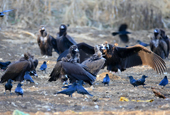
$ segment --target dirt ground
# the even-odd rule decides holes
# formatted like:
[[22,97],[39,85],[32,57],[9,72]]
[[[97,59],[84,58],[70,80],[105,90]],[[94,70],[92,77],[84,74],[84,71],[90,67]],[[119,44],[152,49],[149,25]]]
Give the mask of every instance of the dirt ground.
[[[170,69],[170,63],[169,59],[165,59],[166,64],[168,69],[163,75],[157,74],[154,70],[147,66],[138,66],[130,68],[125,71],[121,73],[116,73],[112,76],[110,73],[111,81],[109,86],[104,86],[101,82],[106,73],[102,73],[108,71],[104,70],[101,70],[93,86],[85,85],[85,87],[94,97],[80,95],[74,92],[73,97],[68,97],[67,95],[57,94],[59,95],[54,95],[55,92],[62,90],[62,84],[60,80],[53,82],[48,82],[49,76],[56,62],[58,55],[55,51],[52,57],[44,58],[41,56],[39,48],[35,37],[38,33],[38,29],[32,30],[23,30],[11,28],[7,28],[0,31],[0,61],[15,61],[19,59],[25,52],[29,52],[34,55],[34,58],[38,59],[39,63],[37,69],[38,78],[33,78],[36,84],[27,84],[24,82],[22,87],[24,91],[24,97],[17,97],[14,91],[18,82],[13,82],[12,96],[8,92],[4,96],[4,86],[2,83],[0,86],[0,114],[4,115],[7,114],[11,114],[15,110],[19,110],[27,113],[39,115],[60,114],[123,114],[170,114],[170,86],[168,85],[163,89],[158,85],[162,78],[167,75],[169,79]],[[102,44],[105,40],[112,44],[116,42],[118,43],[120,47],[124,47],[126,45],[134,45],[138,39],[144,42],[149,43],[153,30],[144,31],[136,31],[129,35],[131,41],[127,44],[122,43],[117,36],[115,37],[111,36],[111,31],[98,30],[94,28],[90,28],[86,27],[77,28],[69,27],[68,32],[69,35],[75,38],[75,41],[80,42],[85,42],[91,45]],[[145,89],[141,86],[134,88],[129,82],[128,76],[132,75],[136,79],[140,79],[142,75],[147,75],[146,84]],[[159,88],[159,91],[163,93],[167,97],[166,99],[162,99],[154,96],[153,92],[151,90],[151,86],[154,87]],[[40,71],[39,68],[43,62],[43,61],[47,61],[47,74]],[[55,36],[58,31],[58,28],[47,28],[47,30],[51,35]],[[119,101],[122,96],[130,100],[127,102]],[[135,101],[140,100],[144,101],[149,100],[154,100],[151,102],[137,102]],[[5,72],[0,71],[0,77]],[[165,32],[170,35],[170,30]]]

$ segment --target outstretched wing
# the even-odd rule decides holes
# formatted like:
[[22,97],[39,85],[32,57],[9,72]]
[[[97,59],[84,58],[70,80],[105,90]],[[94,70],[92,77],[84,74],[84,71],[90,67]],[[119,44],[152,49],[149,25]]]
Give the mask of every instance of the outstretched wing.
[[166,69],[166,65],[162,58],[153,52],[144,47],[140,45],[135,45],[135,46],[124,48],[116,47],[116,49],[115,49],[117,52],[120,58],[122,58],[122,63],[124,66],[124,67],[128,68],[133,66],[142,65],[147,65],[151,67],[158,73],[163,73]]

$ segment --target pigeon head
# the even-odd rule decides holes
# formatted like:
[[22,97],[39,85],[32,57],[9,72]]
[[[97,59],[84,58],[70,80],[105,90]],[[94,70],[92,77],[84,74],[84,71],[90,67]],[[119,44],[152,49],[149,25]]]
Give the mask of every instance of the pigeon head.
[[134,78],[132,76],[128,76],[130,80]]
[[12,83],[13,81],[14,80],[10,79],[9,78],[8,83]]
[[46,64],[46,61],[44,61],[43,64]]
[[79,80],[78,83],[79,85],[83,85],[83,80]]
[[166,79],[167,79],[167,76],[163,77]]
[[24,86],[20,83],[18,83],[17,87],[19,87]]
[[143,75],[142,78],[147,78],[148,76]]

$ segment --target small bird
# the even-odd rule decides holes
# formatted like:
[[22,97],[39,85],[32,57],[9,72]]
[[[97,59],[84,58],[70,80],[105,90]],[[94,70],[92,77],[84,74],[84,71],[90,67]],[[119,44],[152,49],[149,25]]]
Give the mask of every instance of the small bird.
[[86,94],[92,96],[94,96],[90,94],[82,85],[83,85],[83,81],[81,80],[78,81],[77,90],[76,88],[77,92],[78,93],[84,95]]
[[24,94],[22,87],[21,89],[22,84],[20,83],[18,83],[17,88],[16,86],[15,93],[19,96],[20,94],[23,98],[23,92]]
[[121,24],[119,28],[118,32],[112,32],[112,34],[113,36],[118,35],[119,35],[120,39],[124,42],[126,43],[129,42],[129,39],[127,34],[131,34],[132,33],[125,30],[129,27],[128,26],[127,24]]
[[135,87],[139,86],[136,84],[136,80],[132,77],[134,76],[128,76],[130,80],[130,84],[131,84]]
[[75,81],[72,86],[62,91],[55,93],[56,94],[65,94],[70,96],[68,97],[72,97],[72,94],[76,91],[77,87],[77,83]]
[[144,88],[145,83],[144,85],[145,79],[145,78],[149,77],[144,75],[143,75],[141,79],[136,80],[136,84],[137,86],[142,85],[143,85]]
[[145,47],[149,46],[149,44],[147,44],[139,40],[136,41],[141,45]]
[[5,14],[3,13],[8,12],[9,12],[13,10],[14,9],[10,10],[7,10],[0,12],[0,17],[4,17]]
[[34,83],[33,79],[32,78],[29,73],[29,71],[26,71],[24,77],[24,78],[26,81],[27,83],[29,80],[30,83]]
[[11,64],[11,62],[9,61],[5,62],[0,62],[0,67],[2,70],[6,70],[9,64]]
[[44,61],[40,68],[41,71],[45,71],[46,74],[46,70],[47,66],[46,61]]
[[3,94],[6,94],[6,90],[9,90],[10,91],[10,95],[11,93],[12,95],[11,90],[13,86],[12,84],[13,80],[9,79],[7,83],[5,85],[5,93]]
[[168,83],[168,79],[166,75],[159,84],[159,85],[165,87]]
[[103,78],[103,82],[101,82],[105,84],[104,85],[106,84],[109,85],[110,79],[108,74],[107,73],[105,78]]

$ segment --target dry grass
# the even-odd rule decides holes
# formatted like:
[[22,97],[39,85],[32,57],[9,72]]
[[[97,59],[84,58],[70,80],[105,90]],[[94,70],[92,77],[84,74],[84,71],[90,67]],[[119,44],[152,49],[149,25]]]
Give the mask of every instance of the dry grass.
[[[5,26],[9,26],[13,25],[19,28],[38,28],[40,25],[53,26],[59,27],[57,26],[62,23],[67,23],[75,26],[89,26],[96,27],[100,29],[107,28],[113,28],[123,23],[127,23],[130,29],[134,30],[149,29],[159,27],[157,28],[162,28],[167,27],[167,22],[164,22],[165,12],[167,11],[163,10],[169,6],[170,6],[170,2],[166,0],[159,2],[160,5],[157,4],[158,0],[154,0],[155,2],[148,0],[137,0],[139,1],[133,0],[66,0],[11,0],[2,0],[2,4],[0,7],[2,10],[11,9],[15,9],[14,11],[9,13],[9,15],[4,17],[2,25]],[[168,5],[164,9],[159,6],[166,4]]]

